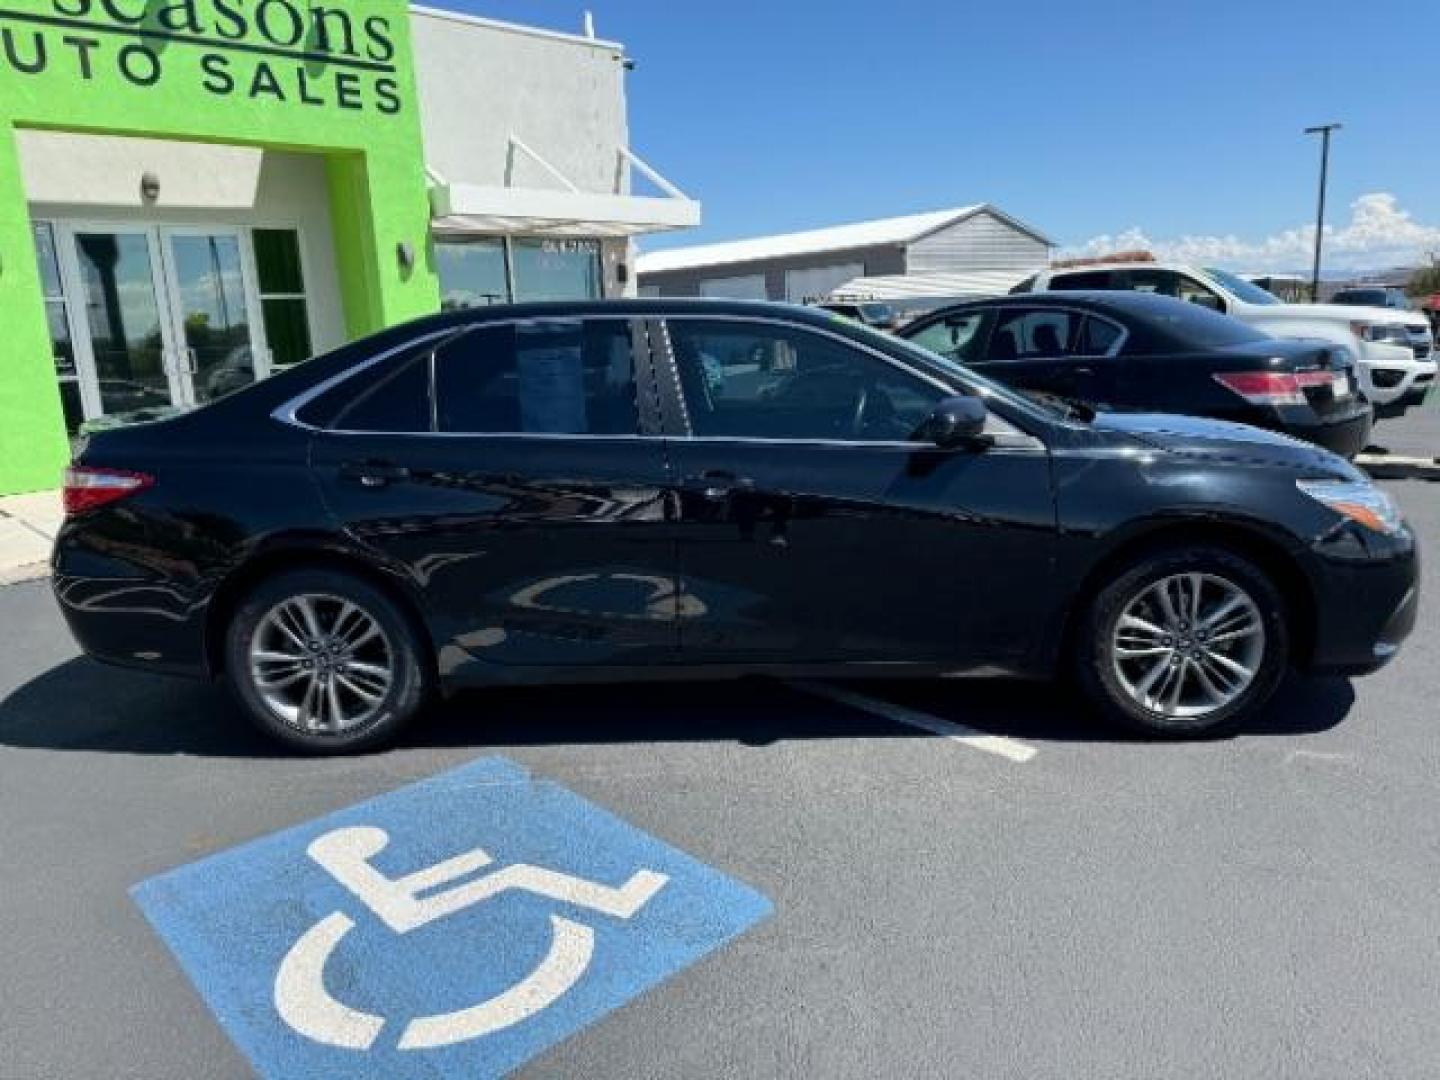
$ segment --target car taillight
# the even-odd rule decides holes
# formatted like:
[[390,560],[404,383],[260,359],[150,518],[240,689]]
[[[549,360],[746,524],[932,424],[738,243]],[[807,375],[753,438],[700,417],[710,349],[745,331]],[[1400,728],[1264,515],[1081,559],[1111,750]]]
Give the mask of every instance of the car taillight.
[[1216,381],[1253,404],[1268,405],[1303,405],[1308,403],[1304,392],[1308,387],[1333,386],[1348,378],[1343,372],[1325,371],[1296,373],[1268,372],[1239,372],[1214,374]]
[[64,477],[63,504],[67,515],[83,513],[128,497],[154,485],[154,477],[147,474],[123,470],[77,466],[66,469]]

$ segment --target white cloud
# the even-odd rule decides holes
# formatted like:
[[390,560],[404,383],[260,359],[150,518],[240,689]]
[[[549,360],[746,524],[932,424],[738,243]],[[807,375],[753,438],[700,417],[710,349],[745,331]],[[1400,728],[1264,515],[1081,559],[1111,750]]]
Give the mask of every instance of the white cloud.
[[[1381,192],[1362,195],[1351,204],[1348,222],[1326,225],[1324,253],[1326,275],[1386,269],[1423,262],[1432,252],[1440,252],[1440,227],[1421,224],[1399,206],[1395,195]],[[1111,252],[1145,249],[1166,260],[1219,266],[1242,271],[1307,272],[1314,252],[1314,224],[1286,230],[1254,241],[1232,235],[1219,236],[1189,235],[1169,240],[1152,240],[1139,226],[1114,234],[1099,235],[1063,253],[1065,257],[1097,256]]]

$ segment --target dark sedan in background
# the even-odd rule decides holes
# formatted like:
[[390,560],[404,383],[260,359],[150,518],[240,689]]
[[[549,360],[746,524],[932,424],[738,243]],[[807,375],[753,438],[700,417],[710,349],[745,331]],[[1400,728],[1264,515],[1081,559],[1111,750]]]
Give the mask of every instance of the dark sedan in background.
[[389,741],[435,691],[497,684],[766,674],[1075,676],[1102,714],[1147,735],[1194,736],[1232,729],[1261,710],[1288,667],[1359,675],[1387,663],[1414,625],[1417,571],[1416,541],[1387,496],[1338,456],[1263,431],[1183,417],[1087,413],[1030,400],[906,342],[815,310],[748,302],[659,301],[500,307],[438,316],[389,330],[180,417],[93,435],[66,477],[67,520],[56,541],[53,586],[70,628],[93,657],[156,671],[225,679],[265,731],[307,751],[350,751]]
[[1342,347],[1316,342],[1276,340],[1238,321],[1171,297],[1129,292],[1068,292],[1054,295],[1036,294],[962,304],[935,311],[900,330],[900,336],[1016,389],[1033,394],[1045,394],[1104,411],[1169,412],[1249,424],[1301,438],[1353,459],[1368,443],[1374,411],[1359,392],[1353,357]]

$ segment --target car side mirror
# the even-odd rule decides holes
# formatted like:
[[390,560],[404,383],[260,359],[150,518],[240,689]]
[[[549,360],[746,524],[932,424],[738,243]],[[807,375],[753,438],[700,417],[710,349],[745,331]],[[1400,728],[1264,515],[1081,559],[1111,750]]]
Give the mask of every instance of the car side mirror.
[[981,399],[971,396],[956,396],[942,400],[922,423],[914,436],[917,441],[929,442],[942,449],[952,449],[960,447],[983,448],[991,444],[985,430],[989,410]]

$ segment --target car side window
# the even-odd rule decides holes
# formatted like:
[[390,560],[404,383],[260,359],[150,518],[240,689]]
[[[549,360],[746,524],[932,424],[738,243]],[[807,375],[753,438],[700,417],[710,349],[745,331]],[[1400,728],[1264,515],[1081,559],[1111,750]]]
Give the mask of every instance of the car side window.
[[1172,271],[1147,268],[1138,268],[1125,271],[1124,278],[1126,287],[1131,291],[1161,295],[1175,298],[1179,296],[1180,275]]
[[639,429],[635,370],[630,325],[627,320],[556,320],[480,327],[443,345],[434,355],[435,413],[439,432],[479,434],[635,435]]
[[1124,335],[1124,329],[1117,324],[1095,315],[1090,315],[1085,319],[1081,342],[1076,354],[1088,357],[1108,357]]
[[1080,317],[1072,312],[1060,310],[1011,308],[999,313],[985,358],[993,362],[1066,357],[1073,354]]
[[1178,275],[1177,295],[1179,299],[1201,306],[1213,311],[1224,313],[1226,308],[1222,298],[1211,288],[1186,275]]
[[913,343],[952,360],[962,363],[980,360],[991,313],[985,310],[969,310],[944,316],[907,339]]
[[699,437],[883,442],[908,440],[948,392],[877,356],[828,336],[797,328],[739,322],[675,319],[667,323],[692,433]]
[[1113,275],[1111,271],[1085,271],[1057,275],[1051,279],[1049,287],[1050,291],[1072,291],[1109,290],[1114,288]]

